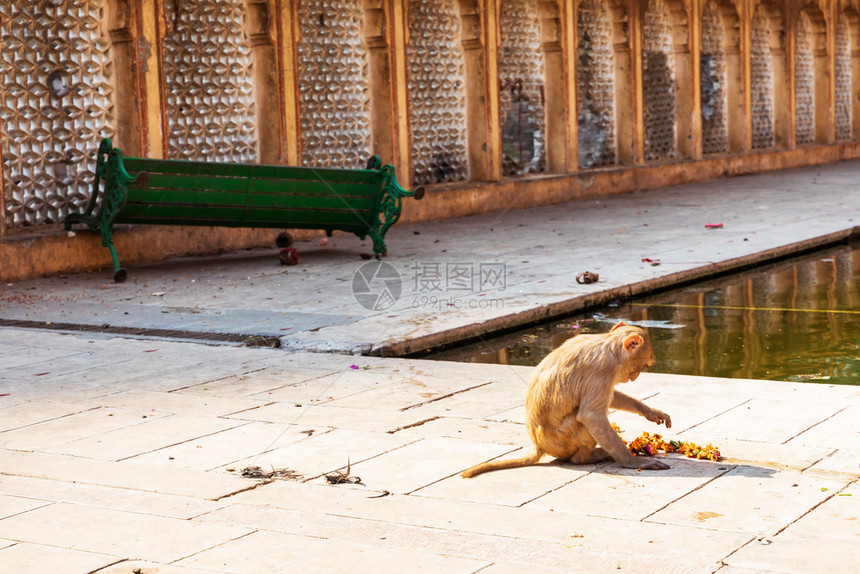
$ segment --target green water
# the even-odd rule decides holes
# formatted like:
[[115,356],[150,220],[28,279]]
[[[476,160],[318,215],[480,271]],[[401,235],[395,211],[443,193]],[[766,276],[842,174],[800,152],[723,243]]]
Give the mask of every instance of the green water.
[[552,350],[577,333],[605,333],[620,319],[648,329],[658,362],[651,371],[678,374],[860,385],[860,241],[837,246],[728,277],[701,283],[673,291],[617,303],[589,313],[567,317],[478,343],[441,352],[427,357],[440,360],[525,365],[535,365]]

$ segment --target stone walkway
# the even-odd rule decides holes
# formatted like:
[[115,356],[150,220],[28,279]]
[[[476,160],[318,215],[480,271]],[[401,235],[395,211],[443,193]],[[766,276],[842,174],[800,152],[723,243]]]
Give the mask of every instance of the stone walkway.
[[[717,463],[669,457],[670,471],[628,471],[613,464],[580,466],[552,463],[461,479],[458,472],[483,460],[516,455],[527,444],[522,399],[530,368],[366,356],[407,352],[762,259],[850,236],[860,215],[860,161],[529,210],[392,229],[389,262],[398,273],[370,287],[402,288],[392,307],[366,310],[354,295],[362,248],[355,237],[335,236],[326,248],[301,243],[299,267],[280,268],[273,249],[131,268],[127,284],[111,284],[109,271],[0,286],[0,482],[0,570],[11,572],[189,573],[324,572],[721,572],[850,572],[860,560],[860,387],[645,374],[624,390],[673,416],[665,437],[718,445],[725,458]],[[627,438],[662,430],[634,414],[614,413]],[[282,348],[255,348],[234,342],[261,336],[281,338]],[[578,286],[573,277],[586,269],[601,273],[596,284]],[[242,470],[254,466],[275,477],[243,478]],[[325,476],[346,475],[359,483],[331,485]],[[466,277],[503,283],[463,286]],[[481,276],[481,263],[504,271]],[[449,273],[429,275],[437,262]]]

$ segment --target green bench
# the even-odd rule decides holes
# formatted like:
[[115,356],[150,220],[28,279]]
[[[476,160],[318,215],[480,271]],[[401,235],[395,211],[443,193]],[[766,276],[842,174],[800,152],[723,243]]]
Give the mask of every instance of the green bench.
[[101,234],[102,244],[111,251],[115,282],[123,282],[128,274],[120,265],[112,236],[112,224],[117,223],[296,229],[322,229],[330,236],[334,230],[352,232],[362,239],[370,235],[376,257],[386,254],[385,233],[400,218],[402,197],[423,198],[423,187],[407,192],[397,183],[393,167],[389,165],[383,167],[378,156],[373,156],[365,169],[356,170],[132,158],[123,158],[121,150],[113,147],[108,138],[100,143],[92,194],[84,212],[70,214],[65,219],[66,230],[78,222]]

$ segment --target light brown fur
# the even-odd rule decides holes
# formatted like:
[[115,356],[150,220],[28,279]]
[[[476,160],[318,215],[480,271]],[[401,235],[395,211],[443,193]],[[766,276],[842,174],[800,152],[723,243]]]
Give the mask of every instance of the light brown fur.
[[654,423],[672,426],[668,415],[616,390],[615,385],[636,379],[642,370],[655,364],[653,350],[645,330],[620,322],[609,333],[597,335],[581,335],[570,339],[543,359],[533,372],[525,400],[528,434],[535,448],[534,454],[518,459],[489,462],[477,465],[463,472],[462,477],[469,478],[487,471],[534,465],[546,454],[578,464],[592,463],[612,459],[623,467],[661,470],[669,468],[664,462],[632,456],[607,419],[610,408],[637,413]]

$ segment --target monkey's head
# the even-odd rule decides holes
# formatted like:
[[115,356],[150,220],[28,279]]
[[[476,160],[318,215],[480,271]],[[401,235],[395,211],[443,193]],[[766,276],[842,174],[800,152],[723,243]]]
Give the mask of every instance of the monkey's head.
[[652,345],[645,331],[641,328],[627,325],[623,322],[619,322],[610,330],[610,335],[618,340],[621,347],[621,353],[623,357],[624,382],[636,380],[641,372],[655,364],[655,358]]

